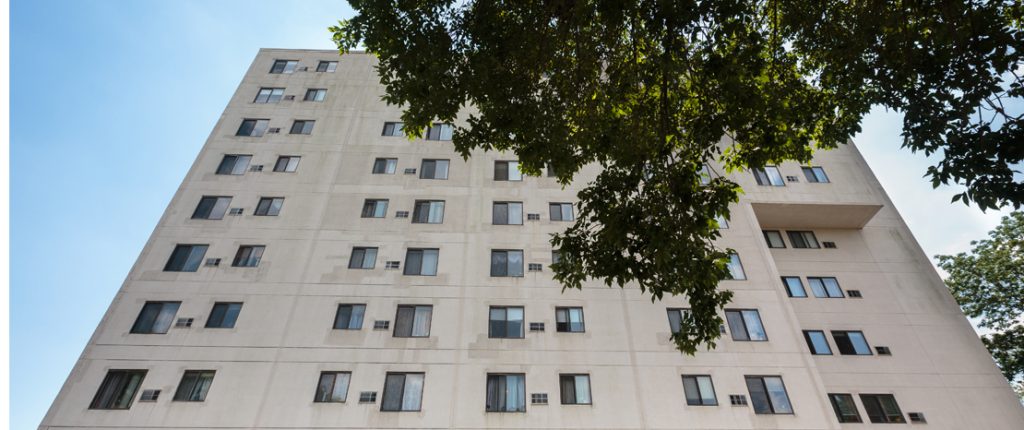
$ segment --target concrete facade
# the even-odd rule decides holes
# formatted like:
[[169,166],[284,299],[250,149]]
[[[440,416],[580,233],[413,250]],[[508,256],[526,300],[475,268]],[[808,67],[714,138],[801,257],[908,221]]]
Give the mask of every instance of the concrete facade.
[[[494,161],[515,159],[514,155],[478,152],[464,162],[447,142],[381,136],[385,121],[399,121],[400,109],[383,104],[372,55],[352,54],[339,60],[335,51],[261,49],[39,428],[44,429],[324,429],[328,428],[831,429],[873,427],[861,394],[893,394],[905,424],[937,429],[1024,429],[1024,410],[854,145],[817,154],[813,164],[825,168],[829,183],[808,183],[798,164],[779,165],[786,186],[759,186],[749,171],[730,176],[745,189],[719,244],[738,251],[747,279],[722,282],[736,297],[727,309],[757,309],[768,341],[736,341],[730,327],[715,350],[684,357],[672,347],[666,309],[687,307],[684,299],[670,298],[654,303],[634,289],[607,288],[598,282],[565,294],[551,278],[549,235],[570,225],[549,218],[548,203],[574,201],[576,187],[561,188],[552,177],[524,177],[522,181],[493,181]],[[423,372],[422,402],[418,411],[381,411],[387,372]],[[525,412],[486,412],[487,374],[525,374]],[[126,409],[90,408],[109,370],[146,370]],[[794,413],[756,414],[745,376],[780,376]],[[863,332],[871,355],[842,355],[832,335],[826,335],[833,355],[812,355],[802,330],[851,330]],[[174,319],[194,318],[191,328],[172,325],[165,334],[130,333],[145,303],[157,301],[181,302]],[[524,307],[524,338],[502,339],[488,337],[488,313],[491,306]],[[394,337],[398,305],[432,305],[428,338]],[[768,248],[762,230],[813,231],[818,243],[833,242],[835,247],[810,249]],[[194,273],[163,270],[176,244],[208,244],[203,263]],[[345,402],[313,402],[322,371],[351,371]],[[560,403],[559,374],[589,374],[591,404],[569,405]],[[491,249],[524,250],[524,277],[490,277]],[[203,401],[174,401],[185,370],[216,371]],[[681,375],[711,375],[717,406],[687,405]],[[438,248],[437,276],[402,275],[409,248]],[[243,212],[217,220],[191,219],[202,196],[231,196],[230,206]],[[442,224],[411,223],[415,200],[445,200]],[[492,202],[523,202],[523,225],[492,225]],[[585,332],[556,332],[555,307],[583,307]],[[204,327],[216,302],[243,303],[233,328]],[[333,329],[338,304],[366,304],[360,330]],[[861,423],[840,423],[827,394],[852,393]],[[844,292],[841,298],[814,298],[806,277],[835,277]],[[448,180],[419,179],[422,159],[450,159]],[[241,245],[264,245],[265,251],[256,267],[231,267]],[[235,136],[245,118],[269,119],[269,127],[282,130],[259,137]],[[242,175],[215,174],[226,153],[253,156]],[[378,247],[374,269],[348,269],[353,247]],[[361,218],[364,199],[389,199],[386,218]],[[260,197],[284,197],[279,216],[254,216]],[[788,297],[782,276],[799,276],[808,298]],[[398,158],[395,174],[371,174],[375,158]],[[253,103],[261,88],[286,88],[277,103]],[[296,172],[273,171],[278,156],[301,156]],[[294,120],[316,120],[310,135],[289,134]],[[269,73],[276,60],[298,60],[294,73]],[[323,101],[301,101],[309,88],[328,90]],[[315,72],[320,61],[339,61],[334,72]],[[141,399],[144,390],[162,390],[155,402]],[[548,395],[548,404],[531,404],[531,394]],[[360,402],[362,392],[377,392],[374,402]],[[731,405],[730,395],[743,395],[747,405]],[[927,423],[911,423],[910,413],[922,413]],[[375,321],[390,321],[389,329],[374,329]],[[531,331],[528,324],[543,322],[545,331]],[[528,271],[528,263],[543,264],[541,271]],[[596,172],[582,171],[578,185]]]

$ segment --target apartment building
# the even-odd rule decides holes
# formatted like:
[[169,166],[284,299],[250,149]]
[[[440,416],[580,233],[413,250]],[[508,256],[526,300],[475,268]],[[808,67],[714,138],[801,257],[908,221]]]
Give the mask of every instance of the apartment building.
[[[733,279],[721,283],[736,296],[724,313],[723,336],[716,349],[685,357],[669,340],[688,304],[678,297],[653,302],[633,288],[609,288],[597,281],[578,291],[561,291],[548,266],[558,255],[547,239],[573,223],[576,186],[563,188],[550,175],[522,176],[514,155],[480,151],[465,161],[452,150],[450,125],[435,124],[423,139],[410,141],[401,135],[400,109],[383,103],[372,55],[353,54],[338,58],[336,51],[263,49],[259,52],[41,425],[40,429],[438,429],[442,428],[623,429],[831,429],[912,426],[936,429],[1024,429],[1024,410],[854,145],[818,154],[810,167],[790,163],[730,176],[746,191],[722,225],[721,246],[737,250],[731,265]],[[575,183],[583,184],[597,172],[588,167]]]

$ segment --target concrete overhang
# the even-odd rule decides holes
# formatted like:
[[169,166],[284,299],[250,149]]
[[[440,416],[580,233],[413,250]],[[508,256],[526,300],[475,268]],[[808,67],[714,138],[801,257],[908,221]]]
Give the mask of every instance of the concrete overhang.
[[763,228],[795,228],[818,229],[859,229],[864,227],[883,206],[875,204],[853,203],[808,204],[800,203],[751,203],[759,224]]

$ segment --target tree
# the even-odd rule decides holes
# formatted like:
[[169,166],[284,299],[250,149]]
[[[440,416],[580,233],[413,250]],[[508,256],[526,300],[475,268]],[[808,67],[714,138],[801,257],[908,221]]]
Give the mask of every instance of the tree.
[[904,147],[944,156],[928,173],[934,185],[958,181],[968,189],[956,198],[987,208],[1024,203],[1024,184],[1014,180],[1012,165],[1024,159],[1020,144],[1022,118],[1006,100],[1019,100],[1024,89],[1016,72],[1024,46],[1020,25],[1024,7],[1014,2],[797,0],[791,1],[564,0],[476,1],[436,0],[351,0],[357,15],[330,29],[342,54],[361,45],[378,57],[378,71],[387,103],[403,106],[404,131],[412,139],[434,122],[458,122],[452,143],[465,158],[475,149],[513,151],[525,173],[537,173],[547,164],[566,185],[583,165],[597,162],[604,170],[578,194],[579,215],[574,225],[551,240],[564,256],[552,269],[564,288],[578,288],[590,278],[610,285],[634,283],[655,300],[666,294],[687,297],[692,311],[673,338],[680,350],[692,354],[698,346],[713,347],[722,321],[718,313],[732,295],[717,285],[729,275],[725,265],[729,250],[716,248],[717,216],[728,216],[728,204],[738,201],[739,186],[704,167],[722,165],[728,172],[792,160],[808,164],[814,151],[844,145],[860,128],[860,121],[875,104],[904,112]]
[[989,239],[971,242],[972,248],[969,253],[960,253],[956,255],[936,255],[940,267],[949,273],[945,282],[967,316],[980,319],[978,327],[994,330],[991,334],[983,335],[982,340],[1008,380],[1016,384],[1016,390],[1024,397],[1024,212],[1016,211],[1002,218],[1001,224],[989,233]]

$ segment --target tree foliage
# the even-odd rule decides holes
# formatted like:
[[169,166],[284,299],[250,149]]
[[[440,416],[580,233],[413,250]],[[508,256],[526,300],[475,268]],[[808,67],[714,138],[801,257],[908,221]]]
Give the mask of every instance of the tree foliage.
[[979,326],[993,330],[992,334],[982,336],[982,340],[1009,381],[1024,381],[1024,212],[1016,211],[1003,218],[1001,224],[989,233],[989,239],[971,242],[971,252],[954,255],[938,255],[939,266],[949,273],[945,282],[967,316],[980,319]]
[[579,288],[586,279],[600,279],[612,286],[635,282],[655,300],[666,294],[687,297],[693,310],[674,339],[679,349],[692,354],[699,345],[713,346],[722,321],[717,312],[732,295],[716,286],[729,275],[724,262],[729,251],[716,247],[717,216],[728,216],[728,204],[738,201],[738,185],[718,175],[702,176],[703,165],[722,166],[729,171],[788,161],[809,162],[813,151],[845,144],[860,128],[860,121],[873,105],[882,105],[905,113],[904,147],[945,155],[928,173],[936,185],[956,180],[968,186],[962,198],[986,207],[1024,203],[1024,189],[1009,165],[1021,162],[1020,119],[1000,99],[1020,97],[1020,80],[1014,73],[1021,56],[1020,6],[1007,2],[915,1],[910,2],[815,0],[811,1],[541,0],[493,1],[417,0],[351,0],[357,15],[330,29],[342,54],[361,45],[378,57],[378,71],[388,104],[402,105],[406,133],[414,138],[433,122],[454,122],[461,113],[469,116],[456,124],[453,143],[465,158],[475,149],[513,151],[526,173],[537,173],[547,164],[566,185],[584,164],[598,163],[604,170],[579,193],[579,215],[574,225],[551,240],[564,257],[552,270],[566,288]]

